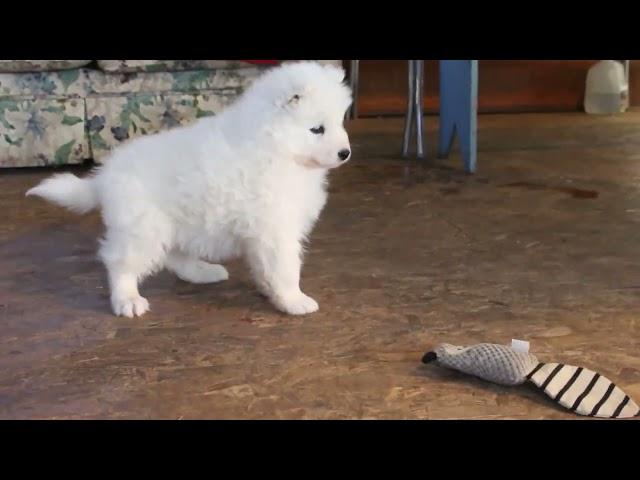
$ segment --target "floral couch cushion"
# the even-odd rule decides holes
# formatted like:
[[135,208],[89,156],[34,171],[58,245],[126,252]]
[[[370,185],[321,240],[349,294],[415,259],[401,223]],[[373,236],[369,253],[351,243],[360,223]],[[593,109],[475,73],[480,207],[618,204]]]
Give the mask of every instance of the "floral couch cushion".
[[0,73],[0,97],[9,96],[48,97],[50,96],[63,97],[81,97],[87,95],[91,90],[89,84],[90,80],[88,74],[90,70],[84,69],[72,69],[48,72],[7,73],[9,72]]
[[90,155],[88,139],[85,132],[85,102],[81,99],[31,98],[0,98],[0,167],[59,165],[80,163]]
[[207,70],[249,67],[251,66],[241,61],[233,60],[98,60],[98,66],[103,70],[107,72],[165,72],[195,70]]
[[[217,114],[251,83],[269,65],[257,65],[245,62],[203,61],[196,62],[224,62],[225,68],[208,69],[214,64],[200,64],[201,70],[188,69],[169,71],[107,71],[91,67],[74,68],[68,63],[54,65],[69,68],[52,71],[17,71],[18,64],[12,61],[0,61],[0,168],[79,163],[91,157],[99,163],[106,160],[112,148],[132,138],[188,124],[200,118]],[[10,63],[14,71],[2,71],[2,66]],[[339,61],[320,61],[340,65]],[[30,70],[35,67],[22,64]]]
[[14,73],[25,72],[40,72],[45,71],[68,70],[82,67],[87,65],[93,61],[91,60],[0,60],[0,72],[10,72]]
[[0,73],[0,96],[33,96],[37,97],[48,96],[81,97],[96,94],[128,94],[132,92],[166,92],[170,91],[187,92],[198,92],[202,90],[213,90],[223,88],[244,88],[260,74],[262,68],[255,66],[249,68],[235,69],[166,72],[114,73],[108,74],[99,70],[87,69],[79,69],[63,71],[16,74],[8,73]]
[[167,92],[163,93],[138,93],[125,96],[103,95],[92,95],[86,99],[87,128],[92,157],[96,162],[101,163],[106,155],[115,147],[130,139],[191,123],[200,118],[217,114],[237,96],[237,89],[221,89],[196,93]]
[[[163,92],[167,91],[194,92],[224,88],[235,88],[244,89],[265,67],[241,62],[244,68],[223,68],[212,70],[161,71],[155,72],[117,72],[109,73],[99,70],[84,68],[46,72],[9,73],[0,71],[0,96],[50,96],[81,97],[94,94],[126,94],[132,92]],[[341,60],[322,60],[321,63],[339,65]]]
[[[250,60],[245,61],[233,60],[98,60],[97,62],[99,67],[106,72],[133,73],[131,72],[167,72],[197,70],[232,69],[251,67],[250,63],[261,64],[259,63],[268,64],[271,62],[278,62],[272,60],[268,61]],[[318,60],[320,63],[341,65],[342,60]]]
[[98,70],[88,71],[90,90],[90,94],[127,94],[131,92],[198,92],[204,90],[213,90],[223,88],[244,88],[263,70],[259,67],[249,65],[248,68],[186,71],[174,71],[127,73],[111,73],[107,74]]

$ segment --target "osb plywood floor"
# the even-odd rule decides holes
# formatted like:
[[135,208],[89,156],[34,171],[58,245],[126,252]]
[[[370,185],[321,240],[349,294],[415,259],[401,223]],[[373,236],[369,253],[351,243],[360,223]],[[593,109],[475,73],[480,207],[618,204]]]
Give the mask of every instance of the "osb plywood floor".
[[579,114],[480,117],[479,173],[471,178],[460,173],[457,153],[447,162],[434,162],[436,118],[428,117],[430,159],[426,168],[398,159],[402,120],[360,120],[351,126],[356,160],[332,174],[331,200],[313,236],[303,275],[303,289],[318,300],[322,311],[300,319],[277,314],[255,291],[242,264],[230,264],[231,280],[215,286],[193,286],[164,273],[146,282],[141,291],[151,301],[153,312],[135,321],[110,315],[105,275],[94,254],[101,225],[97,215],[77,217],[35,199],[24,199],[23,192],[49,172],[0,172],[0,418],[113,419],[446,419],[575,419],[531,388],[494,386],[454,372],[420,364],[421,354],[438,343],[510,342],[511,338],[528,339],[539,358],[593,368],[608,376],[637,400],[640,392],[640,112],[613,118],[594,118]]

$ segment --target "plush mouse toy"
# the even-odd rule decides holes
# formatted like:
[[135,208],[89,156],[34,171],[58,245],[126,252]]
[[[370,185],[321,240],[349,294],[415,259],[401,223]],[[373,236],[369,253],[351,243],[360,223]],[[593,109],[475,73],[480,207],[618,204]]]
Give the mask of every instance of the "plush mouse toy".
[[557,363],[542,363],[533,355],[528,352],[528,342],[513,341],[512,346],[485,343],[467,347],[461,347],[448,344],[443,344],[423,356],[423,363],[436,362],[440,365],[472,375],[494,383],[511,386],[531,382],[562,406],[577,414],[603,418],[630,418],[640,415],[640,407],[608,379],[588,369]]

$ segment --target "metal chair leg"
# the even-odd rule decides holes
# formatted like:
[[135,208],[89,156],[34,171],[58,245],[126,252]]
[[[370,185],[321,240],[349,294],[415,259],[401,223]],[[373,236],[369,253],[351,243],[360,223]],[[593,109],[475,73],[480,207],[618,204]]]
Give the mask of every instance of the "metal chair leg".
[[351,60],[350,67],[350,86],[352,90],[353,97],[353,101],[348,113],[348,117],[351,119],[356,119],[358,116],[358,107],[359,85],[359,60]]
[[416,136],[416,156],[423,159],[425,155],[423,117],[424,116],[423,103],[424,71],[424,60],[408,60],[408,98],[402,152],[402,157],[407,157],[409,152],[409,145],[414,132]]
[[411,137],[411,133],[413,124],[413,119],[415,99],[415,60],[408,60],[408,84],[407,107],[403,140],[402,153],[402,157],[408,157],[409,145]]
[[424,60],[415,60],[415,104],[416,126],[417,149],[416,154],[418,158],[424,158],[425,154],[424,149],[423,114],[423,99],[424,77]]

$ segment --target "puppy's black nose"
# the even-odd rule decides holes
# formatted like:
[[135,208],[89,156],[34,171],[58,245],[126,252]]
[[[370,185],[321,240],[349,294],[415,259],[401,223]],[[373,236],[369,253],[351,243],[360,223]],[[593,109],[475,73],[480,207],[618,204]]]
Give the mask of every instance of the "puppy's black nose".
[[351,153],[349,149],[343,149],[338,153],[338,157],[343,161],[347,160],[350,157]]

